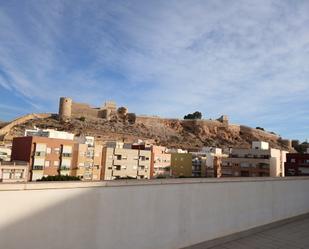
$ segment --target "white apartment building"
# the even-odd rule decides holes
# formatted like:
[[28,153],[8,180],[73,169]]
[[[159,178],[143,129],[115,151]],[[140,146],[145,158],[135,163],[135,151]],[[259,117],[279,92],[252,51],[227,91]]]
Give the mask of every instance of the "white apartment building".
[[26,129],[24,135],[25,136],[36,136],[52,138],[59,139],[74,140],[74,134],[67,132],[63,131],[59,131],[51,129],[42,129],[37,128],[33,129]]

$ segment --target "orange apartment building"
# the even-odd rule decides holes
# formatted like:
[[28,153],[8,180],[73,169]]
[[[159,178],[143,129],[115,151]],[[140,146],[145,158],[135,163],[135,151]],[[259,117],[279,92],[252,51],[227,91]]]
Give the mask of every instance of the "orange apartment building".
[[160,146],[152,145],[151,148],[152,155],[151,166],[151,177],[153,177],[155,178],[159,176],[171,176],[171,154],[169,153],[167,153],[167,148],[162,146]]
[[60,174],[63,175],[71,175],[72,161],[73,148],[75,143],[73,140],[50,138],[46,137],[34,136],[28,136],[24,137],[17,137],[13,139],[11,161],[23,161],[29,163],[29,167],[28,178],[29,181],[35,181],[42,178],[44,176],[52,175],[52,176]]

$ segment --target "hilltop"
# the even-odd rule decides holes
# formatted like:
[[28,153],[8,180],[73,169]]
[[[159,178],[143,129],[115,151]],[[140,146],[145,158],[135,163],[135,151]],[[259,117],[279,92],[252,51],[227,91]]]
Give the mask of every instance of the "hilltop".
[[[269,142],[272,147],[291,150],[286,140],[282,140],[279,136],[263,131],[240,125],[229,125],[216,120],[189,120],[165,119],[158,117],[137,116],[135,123],[129,122],[120,118],[115,116],[108,120],[99,118],[76,118],[72,117],[69,121],[65,122],[58,121],[56,114],[32,114],[27,118],[23,117],[15,120],[6,130],[2,137],[3,140],[11,140],[15,136],[22,136],[25,129],[29,129],[33,127],[55,129],[71,132],[77,135],[84,134],[94,136],[99,142],[103,143],[108,140],[119,140],[128,142],[132,142],[138,139],[148,140],[153,143],[170,147],[180,148],[193,150],[205,146],[216,146],[225,148],[230,147],[250,147],[251,142],[257,140],[261,140]],[[16,120],[21,120],[21,122],[17,122]]]

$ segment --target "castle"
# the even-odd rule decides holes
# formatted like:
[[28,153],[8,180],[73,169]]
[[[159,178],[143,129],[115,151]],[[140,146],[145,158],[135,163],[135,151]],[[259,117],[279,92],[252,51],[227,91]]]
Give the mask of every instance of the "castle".
[[102,107],[96,108],[90,106],[89,104],[73,102],[72,98],[65,97],[61,97],[59,103],[59,113],[58,113],[60,121],[67,121],[72,118],[79,118],[83,117],[88,118],[100,118],[109,120],[113,115],[117,115],[119,117],[131,119],[129,118],[136,114],[128,113],[128,109],[125,107],[120,107],[117,109],[116,103],[112,101],[107,101]]

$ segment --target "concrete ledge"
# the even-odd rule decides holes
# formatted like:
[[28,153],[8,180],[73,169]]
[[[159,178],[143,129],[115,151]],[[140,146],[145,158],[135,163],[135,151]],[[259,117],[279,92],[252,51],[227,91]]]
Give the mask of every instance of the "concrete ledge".
[[139,180],[121,180],[88,182],[76,181],[58,182],[60,181],[48,182],[38,182],[16,183],[0,183],[0,191],[32,190],[53,189],[60,189],[83,188],[112,187],[131,186],[140,186],[163,185],[186,184],[208,184],[234,182],[258,182],[281,181],[290,181],[309,180],[309,177],[286,177],[282,178],[278,177],[274,178],[272,177],[243,177],[221,178],[188,178],[166,179]]
[[247,237],[251,235],[271,229],[278,227],[297,221],[309,218],[309,213],[308,213],[296,216],[286,219],[271,223],[261,226],[257,227],[244,231],[236,233],[226,236],[207,241],[183,248],[181,249],[206,249],[210,248],[230,242],[236,240]]

